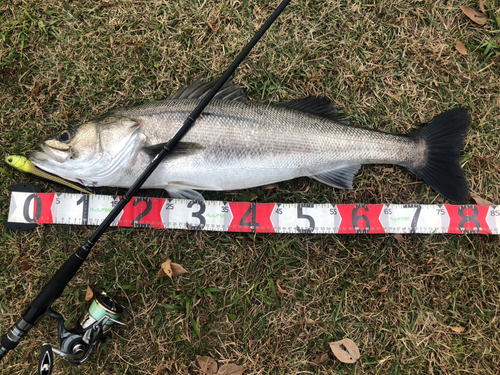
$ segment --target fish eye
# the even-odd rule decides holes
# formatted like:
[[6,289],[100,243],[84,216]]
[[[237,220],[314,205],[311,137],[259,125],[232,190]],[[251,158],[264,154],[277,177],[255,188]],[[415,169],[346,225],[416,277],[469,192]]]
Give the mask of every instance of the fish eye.
[[66,130],[62,132],[59,137],[60,141],[65,142],[67,142],[71,140],[71,133],[67,130]]

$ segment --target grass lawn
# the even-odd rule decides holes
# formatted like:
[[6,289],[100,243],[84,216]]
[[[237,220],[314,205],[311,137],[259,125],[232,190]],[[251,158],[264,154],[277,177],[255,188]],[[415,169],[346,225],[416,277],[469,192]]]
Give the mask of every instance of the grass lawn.
[[[87,306],[85,294],[88,279],[93,289],[104,288],[133,312],[125,318],[128,328],[116,328],[83,365],[76,367],[56,358],[55,374],[200,374],[196,356],[210,356],[220,364],[233,363],[244,367],[247,374],[498,374],[500,366],[500,253],[498,236],[460,235],[404,235],[402,242],[390,235],[323,235],[231,234],[194,231],[110,228],[53,307],[74,323]],[[462,154],[462,163],[471,193],[500,205],[500,26],[491,21],[483,26],[474,23],[461,12],[460,6],[480,7],[475,1],[334,1],[294,0],[238,69],[233,79],[256,102],[279,102],[313,95],[327,97],[356,125],[396,133],[407,133],[444,111],[458,106],[467,108],[473,121]],[[3,155],[29,155],[41,140],[100,115],[113,108],[164,98],[188,82],[213,79],[223,72],[277,6],[278,0],[70,1],[0,0],[0,145]],[[89,238],[95,227],[46,225],[29,232],[13,232],[0,227],[0,336],[6,332],[65,259]],[[404,169],[391,166],[364,166],[354,179],[354,190],[337,190],[307,178],[279,183],[279,189],[204,193],[205,199],[294,203],[450,203]],[[28,337],[0,363],[1,374],[34,374],[41,345],[46,341],[57,347],[56,322],[46,317],[30,332]],[[3,164],[0,168],[0,220],[6,222],[10,198],[9,185],[22,182],[35,184],[47,192],[71,190],[21,173]],[[355,341],[362,355],[356,364],[343,364],[331,354],[328,343],[347,337]],[[182,265],[189,273],[172,279],[156,277],[161,265],[167,258]],[[484,1],[490,18],[500,19],[499,0]],[[103,187],[98,194],[124,194],[124,190]],[[166,191],[142,191],[140,195],[167,197]],[[455,47],[458,40],[466,44],[467,55],[460,54]],[[317,360],[326,353],[328,361]]]

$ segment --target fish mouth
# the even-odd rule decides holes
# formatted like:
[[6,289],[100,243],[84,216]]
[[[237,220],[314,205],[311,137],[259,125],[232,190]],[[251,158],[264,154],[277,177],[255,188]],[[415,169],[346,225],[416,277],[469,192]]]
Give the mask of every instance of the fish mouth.
[[39,144],[42,151],[34,152],[31,156],[32,161],[36,164],[38,162],[47,162],[54,161],[59,163],[63,163],[70,159],[71,155],[69,146],[57,148],[52,146],[47,145],[46,143]]

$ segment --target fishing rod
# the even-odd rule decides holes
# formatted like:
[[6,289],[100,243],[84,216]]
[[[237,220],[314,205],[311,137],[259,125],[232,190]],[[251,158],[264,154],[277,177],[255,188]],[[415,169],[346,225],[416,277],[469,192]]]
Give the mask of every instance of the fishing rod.
[[95,300],[99,318],[93,316],[85,321],[88,324],[82,324],[74,331],[69,331],[64,328],[64,320],[62,316],[51,309],[53,302],[60,297],[64,289],[79,269],[98,240],[138,191],[167,155],[191,128],[197,118],[263,35],[288,4],[291,0],[283,0],[266,22],[246,46],[206,96],[192,112],[179,129],[150,163],[146,169],[134,183],[83,246],[77,249],[59,269],[34,300],[24,314],[2,338],[0,349],[0,361],[9,351],[14,349],[34,325],[44,316],[51,316],[59,321],[59,342],[62,350],[53,350],[48,344],[43,346],[39,366],[39,374],[48,375],[52,372],[53,358],[53,351],[69,362],[79,364],[87,359],[100,336],[111,323],[117,322],[116,317],[120,314],[123,307],[104,293]]

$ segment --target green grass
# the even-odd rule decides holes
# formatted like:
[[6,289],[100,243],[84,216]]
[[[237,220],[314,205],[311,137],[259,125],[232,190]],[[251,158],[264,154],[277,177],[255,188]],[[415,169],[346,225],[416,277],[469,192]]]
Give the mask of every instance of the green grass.
[[[78,368],[57,359],[54,374],[197,374],[196,355],[209,355],[221,364],[233,362],[246,368],[246,374],[270,373],[371,374],[495,374],[500,366],[500,255],[497,236],[405,235],[402,244],[390,235],[256,235],[162,230],[110,228],[54,307],[74,323],[87,305],[84,299],[87,279],[94,288],[102,287],[125,304],[132,314],[126,318],[129,327],[115,329],[84,365]],[[464,1],[439,2],[293,1],[239,68],[233,79],[256,101],[284,101],[311,95],[325,95],[357,125],[405,134],[444,110],[459,106],[467,108],[474,119],[464,147],[462,163],[472,193],[499,204],[500,56],[474,51],[463,57],[454,49],[457,39],[480,44],[491,40],[494,24],[481,27],[470,22],[460,11],[459,5],[478,6]],[[112,108],[164,98],[187,82],[197,79],[209,80],[222,73],[279,3],[269,1],[165,2],[155,1],[0,2],[0,146],[3,154],[28,155],[42,139],[99,115]],[[17,233],[0,228],[0,335],[8,329],[64,260],[93,233],[94,227],[42,226],[31,232]],[[442,197],[400,167],[365,166],[355,178],[353,191],[336,190],[306,178],[280,183],[279,190],[250,189],[245,191],[203,193],[207,199],[268,202],[355,203],[446,203]],[[33,374],[42,342],[56,343],[56,323],[48,318],[42,320],[22,343],[0,363],[1,374]],[[0,221],[7,220],[11,183],[34,182],[45,191],[69,191],[64,187],[40,181],[2,165]],[[363,357],[354,365],[343,364],[330,355],[329,363],[314,365],[315,356],[329,352],[328,342],[350,337],[359,347]],[[190,273],[173,279],[157,278],[158,269],[167,258],[184,266]],[[141,195],[168,196],[162,191],[143,191]],[[498,1],[487,1],[488,9],[500,9]],[[450,329],[458,326],[467,328],[461,335]],[[117,189],[101,189],[99,193],[115,193]],[[39,94],[34,93],[35,81],[40,83]],[[215,34],[207,23],[220,27]]]

